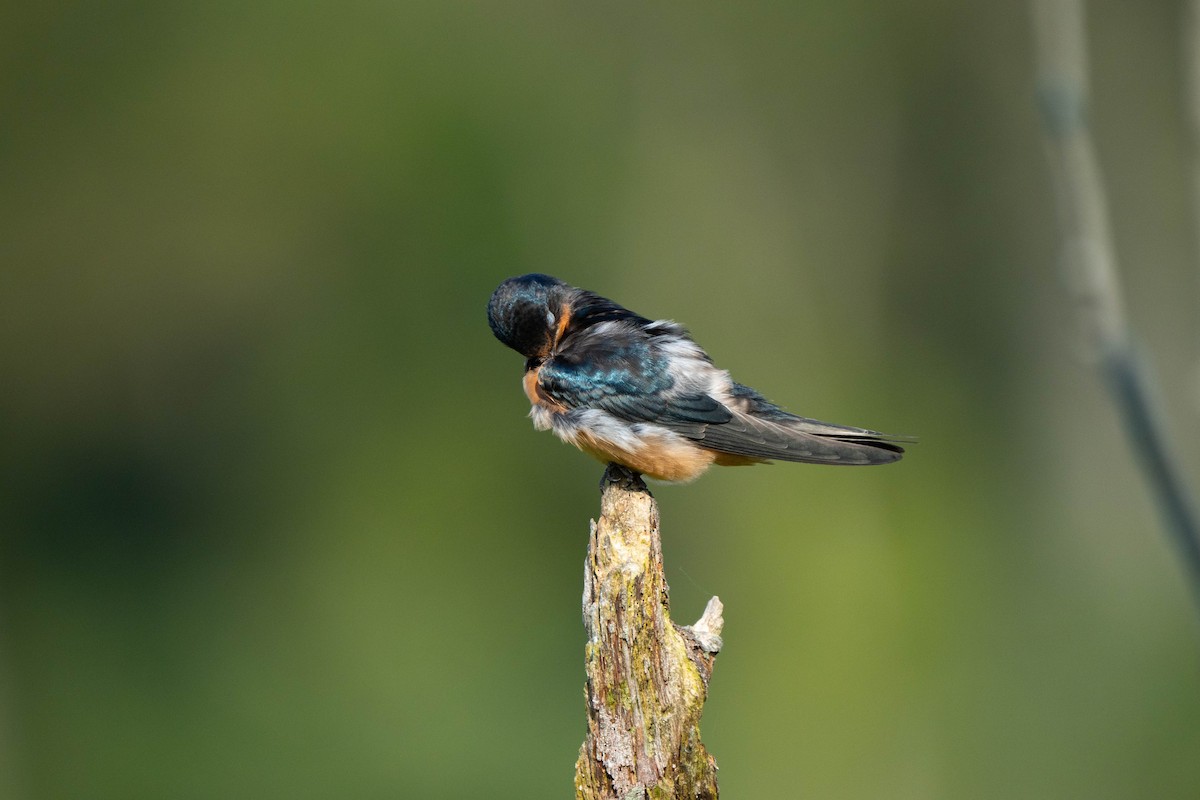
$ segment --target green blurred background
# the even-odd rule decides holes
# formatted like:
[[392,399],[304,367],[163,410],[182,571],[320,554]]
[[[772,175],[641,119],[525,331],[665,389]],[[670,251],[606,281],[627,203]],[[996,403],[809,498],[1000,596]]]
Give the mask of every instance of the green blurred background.
[[[789,465],[715,471],[691,486],[657,488],[675,617],[689,623],[713,593],[726,601],[726,648],[718,661],[703,724],[728,798],[1200,797],[1200,625],[1116,419],[1084,354],[1059,276],[1055,210],[1034,105],[1028,12],[1024,5],[934,2],[678,3],[108,3],[8,3],[0,23],[0,798],[522,798],[567,796],[583,731],[581,570],[601,465],[530,428],[518,357],[491,338],[483,306],[500,279],[539,270],[612,297],[645,315],[683,320],[719,363],[795,412],[922,437],[901,465],[863,471]],[[1200,476],[1196,216],[1190,195],[1177,2],[1092,4],[1095,120],[1132,315],[1153,362],[1188,475]]]

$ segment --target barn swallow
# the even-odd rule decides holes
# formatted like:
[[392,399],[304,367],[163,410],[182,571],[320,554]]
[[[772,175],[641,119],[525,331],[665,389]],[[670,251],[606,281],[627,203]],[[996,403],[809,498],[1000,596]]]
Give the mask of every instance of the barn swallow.
[[904,451],[896,442],[913,440],[861,428],[835,425],[790,414],[765,399],[759,392],[733,381],[728,372],[717,368],[681,325],[669,320],[652,321],[596,294],[542,274],[531,274],[504,280],[491,296],[488,307],[489,324],[497,339],[526,358],[523,387],[532,405],[530,415],[537,430],[552,430],[558,437],[605,462],[614,462],[649,477],[670,482],[689,482],[712,465],[730,466],[763,463],[773,460],[845,465],[883,464],[898,460]]

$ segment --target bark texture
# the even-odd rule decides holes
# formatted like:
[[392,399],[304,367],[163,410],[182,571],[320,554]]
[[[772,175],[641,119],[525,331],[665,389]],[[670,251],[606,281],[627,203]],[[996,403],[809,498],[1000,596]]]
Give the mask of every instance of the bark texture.
[[685,798],[718,798],[717,766],[700,739],[699,723],[715,656],[721,647],[722,607],[719,598],[711,598],[702,618],[693,626],[676,626],[669,617],[668,588],[664,579],[657,505],[640,478],[622,467],[610,464],[601,483],[601,517],[592,523],[585,574],[583,617],[588,637],[586,652],[588,730],[576,766],[576,797],[581,800]]

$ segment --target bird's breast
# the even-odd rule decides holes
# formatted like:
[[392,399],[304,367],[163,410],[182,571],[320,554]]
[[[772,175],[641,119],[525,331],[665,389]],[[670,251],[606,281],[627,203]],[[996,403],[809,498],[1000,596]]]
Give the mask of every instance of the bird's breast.
[[682,438],[669,432],[642,434],[634,444],[614,442],[587,430],[580,430],[572,442],[582,450],[603,462],[616,462],[654,479],[670,482],[685,482],[695,479],[713,463],[716,454],[698,447]]
[[566,412],[566,407],[557,402],[543,391],[539,382],[539,374],[540,366],[528,370],[525,374],[523,380],[523,390],[533,406],[547,409],[556,413]]
[[538,373],[538,369],[534,368],[527,371],[524,376],[523,381],[523,389],[528,398],[533,405],[541,405],[537,393]]

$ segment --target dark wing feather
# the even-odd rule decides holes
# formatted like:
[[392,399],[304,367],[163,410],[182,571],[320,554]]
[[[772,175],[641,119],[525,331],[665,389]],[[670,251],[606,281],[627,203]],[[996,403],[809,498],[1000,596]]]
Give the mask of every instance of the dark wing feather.
[[568,409],[598,409],[631,423],[653,423],[676,430],[684,435],[701,435],[706,424],[725,423],[734,415],[717,400],[704,393],[683,394],[674,391],[674,382],[662,358],[655,353],[650,343],[633,335],[622,337],[609,332],[601,342],[584,347],[582,341],[547,360],[538,370],[539,386],[546,395]]
[[706,393],[678,393],[665,363],[647,339],[632,328],[625,331],[607,331],[603,339],[581,336],[539,367],[539,389],[566,409],[599,409],[630,423],[651,423],[668,428],[710,450],[757,459],[856,465],[885,463],[899,459],[904,451],[890,436],[871,430],[829,424],[789,414],[773,405],[752,389],[734,383],[730,408]]

